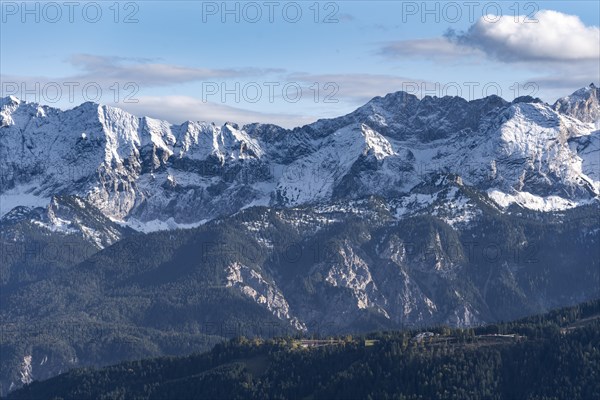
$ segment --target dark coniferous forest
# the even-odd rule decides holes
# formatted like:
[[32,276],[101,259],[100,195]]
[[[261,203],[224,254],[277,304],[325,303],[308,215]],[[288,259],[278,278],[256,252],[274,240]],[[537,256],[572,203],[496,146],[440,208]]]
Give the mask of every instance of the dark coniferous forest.
[[465,399],[592,400],[600,397],[600,301],[594,301],[517,321],[466,329],[434,328],[427,330],[377,332],[365,335],[322,338],[282,337],[267,340],[241,337],[216,345],[210,352],[183,357],[166,357],[124,363],[100,369],[77,369],[42,382],[35,382],[9,395],[7,399],[166,399],[400,399],[404,400]]

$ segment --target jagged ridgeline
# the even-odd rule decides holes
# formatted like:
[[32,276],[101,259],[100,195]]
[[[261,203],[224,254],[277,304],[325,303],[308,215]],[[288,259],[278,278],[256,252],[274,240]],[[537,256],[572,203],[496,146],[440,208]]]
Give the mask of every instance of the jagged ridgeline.
[[64,111],[8,97],[0,100],[0,139],[3,213],[15,206],[45,206],[52,195],[77,195],[89,201],[107,216],[147,230],[201,222],[218,216],[229,215],[252,205],[291,206],[360,198],[373,194],[393,198],[407,194],[425,179],[440,172],[459,175],[465,184],[486,193],[501,207],[515,204],[541,211],[570,208],[595,198],[599,195],[598,155],[599,90],[592,85],[559,100],[552,106],[526,96],[509,103],[496,96],[470,101],[457,97],[425,97],[421,100],[405,91],[377,97],[348,115],[288,130],[273,125],[253,124],[242,127],[229,123],[220,127],[209,123],[189,121],[177,126],[147,117],[139,118],[120,109],[89,103]]
[[239,336],[270,337],[288,334],[327,335],[438,325],[462,327],[505,321],[600,297],[600,145],[598,89],[590,85],[550,105],[533,98],[520,98],[510,103],[494,96],[472,101],[454,97],[419,99],[402,91],[374,99],[351,114],[290,130],[271,125],[223,126],[193,122],[175,125],[145,117],[138,118],[118,109],[87,103],[66,112],[10,98],[0,99],[0,210],[0,327],[0,394],[34,380],[45,379],[78,366],[99,366],[126,360],[207,350],[223,339]]
[[403,399],[498,399],[591,400],[600,397],[600,381],[596,378],[600,365],[600,301],[595,301],[514,322],[469,329],[432,328],[428,331],[393,331],[329,338],[318,340],[287,337],[268,340],[240,338],[217,346],[210,352],[177,358],[160,358],[124,363],[101,369],[76,370],[42,382],[35,382],[9,395],[9,399],[54,398],[66,399],[99,398],[173,399],[228,398],[260,399],[269,398],[360,399],[398,398]]

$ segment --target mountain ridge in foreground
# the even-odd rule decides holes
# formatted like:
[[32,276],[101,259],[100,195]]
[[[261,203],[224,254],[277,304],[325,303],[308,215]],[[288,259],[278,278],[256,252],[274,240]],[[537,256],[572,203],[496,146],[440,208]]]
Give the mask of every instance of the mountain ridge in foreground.
[[60,398],[64,399],[119,398],[178,398],[336,398],[467,399],[520,399],[591,400],[600,398],[600,385],[596,375],[600,364],[600,299],[570,308],[563,309],[513,322],[460,330],[445,327],[431,328],[427,331],[381,332],[358,336],[332,337],[319,339],[291,337],[266,340],[241,337],[218,345],[211,352],[176,358],[163,358],[124,363],[100,369],[85,369],[75,370],[46,381],[32,383],[9,395],[8,399]]

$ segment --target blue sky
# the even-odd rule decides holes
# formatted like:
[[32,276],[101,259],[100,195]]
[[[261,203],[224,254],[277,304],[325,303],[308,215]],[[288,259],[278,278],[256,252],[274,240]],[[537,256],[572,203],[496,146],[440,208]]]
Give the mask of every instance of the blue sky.
[[405,2],[395,1],[290,2],[286,1],[228,2],[173,1],[113,2],[75,2],[71,9],[62,2],[30,2],[25,6],[20,2],[2,2],[0,72],[2,96],[11,95],[67,109],[87,100],[118,106],[139,115],[147,115],[179,123],[188,120],[251,122],[269,122],[291,127],[349,112],[375,96],[404,89],[421,97],[427,95],[459,94],[468,99],[496,93],[511,101],[516,95],[532,94],[550,102],[600,78],[599,50],[600,46],[600,8],[595,1],[491,2]]

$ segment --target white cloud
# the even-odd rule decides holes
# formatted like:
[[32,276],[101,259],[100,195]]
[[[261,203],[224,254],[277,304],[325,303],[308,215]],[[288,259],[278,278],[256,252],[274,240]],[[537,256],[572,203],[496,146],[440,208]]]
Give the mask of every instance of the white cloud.
[[139,86],[150,87],[162,86],[199,81],[263,75],[268,73],[281,72],[283,70],[275,69],[242,68],[236,69],[232,68],[226,69],[214,69],[183,66],[171,64],[160,63],[150,59],[133,59],[121,57],[101,56],[86,54],[76,54],[68,59],[71,64],[80,68],[84,74],[68,78],[82,80],[99,79],[123,82],[127,81],[136,82]]
[[[490,66],[490,73],[497,67],[504,68],[507,63],[515,66],[515,79],[524,82],[533,82],[538,89],[534,95],[551,102],[576,88],[586,86],[591,82],[600,82],[600,28],[596,26],[586,26],[578,16],[566,14],[551,10],[541,10],[532,17],[506,15],[502,16],[487,15],[480,18],[465,32],[447,31],[443,36],[413,40],[405,40],[388,43],[380,48],[380,54],[397,59],[426,59],[444,65],[473,62],[477,64],[484,62]],[[523,74],[533,75],[528,77]]]
[[[381,96],[385,94],[402,90],[410,92],[417,86],[419,87],[423,84],[430,84],[432,83],[424,80],[398,76],[379,74],[356,73],[342,74],[318,74],[296,73],[288,76],[288,80],[303,82],[308,86],[313,82],[318,82],[322,86],[327,83],[333,83],[338,87],[334,97],[340,100],[340,103],[350,103],[357,107],[376,96]],[[322,96],[332,92],[323,91]]]
[[542,10],[535,15],[535,19],[525,16],[516,17],[509,15],[498,16],[490,15],[483,16],[465,32],[459,33],[450,30],[442,37],[396,41],[383,46],[380,51],[383,55],[395,57],[420,57],[438,59],[459,59],[464,62],[465,57],[481,57],[486,55],[493,59],[504,62],[524,62],[551,61],[555,62],[572,61],[597,61],[600,57],[600,28],[593,26],[586,26],[578,17],[551,10]]
[[598,60],[600,56],[600,28],[593,26],[587,27],[577,16],[564,14],[553,10],[542,10],[535,15],[535,20],[531,20],[527,17],[521,15],[517,22],[513,16],[483,16],[465,34],[454,36],[458,44],[477,48],[483,51],[488,55],[501,61],[513,62],[518,61],[569,61]]
[[[199,82],[220,82],[226,80],[268,76],[272,74],[283,73],[282,69],[239,68],[217,69],[193,67],[171,64],[160,63],[152,59],[147,59],[92,55],[88,54],[79,54],[69,57],[68,62],[78,68],[81,72],[68,76],[57,77],[39,76],[0,75],[3,85],[0,90],[5,91],[7,83],[11,87],[35,88],[37,84],[42,88],[48,85],[59,86],[64,89],[75,84],[80,88],[91,83],[100,86],[105,93],[109,93],[117,82],[123,88],[125,84],[134,83],[140,90],[144,89]],[[17,93],[9,93],[24,98],[25,94]]]
[[386,44],[380,51],[382,55],[393,57],[420,57],[438,59],[446,59],[461,58],[473,56],[480,56],[484,53],[475,48],[463,45],[446,37],[438,37],[434,38],[429,38],[408,40],[398,41]]
[[114,106],[124,109],[138,116],[148,116],[166,120],[174,124],[179,124],[189,120],[212,122],[219,124],[227,122],[233,122],[242,125],[255,122],[275,124],[287,128],[291,128],[314,122],[317,118],[313,116],[275,113],[263,113],[216,103],[204,102],[197,98],[186,96],[141,96],[138,103],[126,103],[114,104]]

